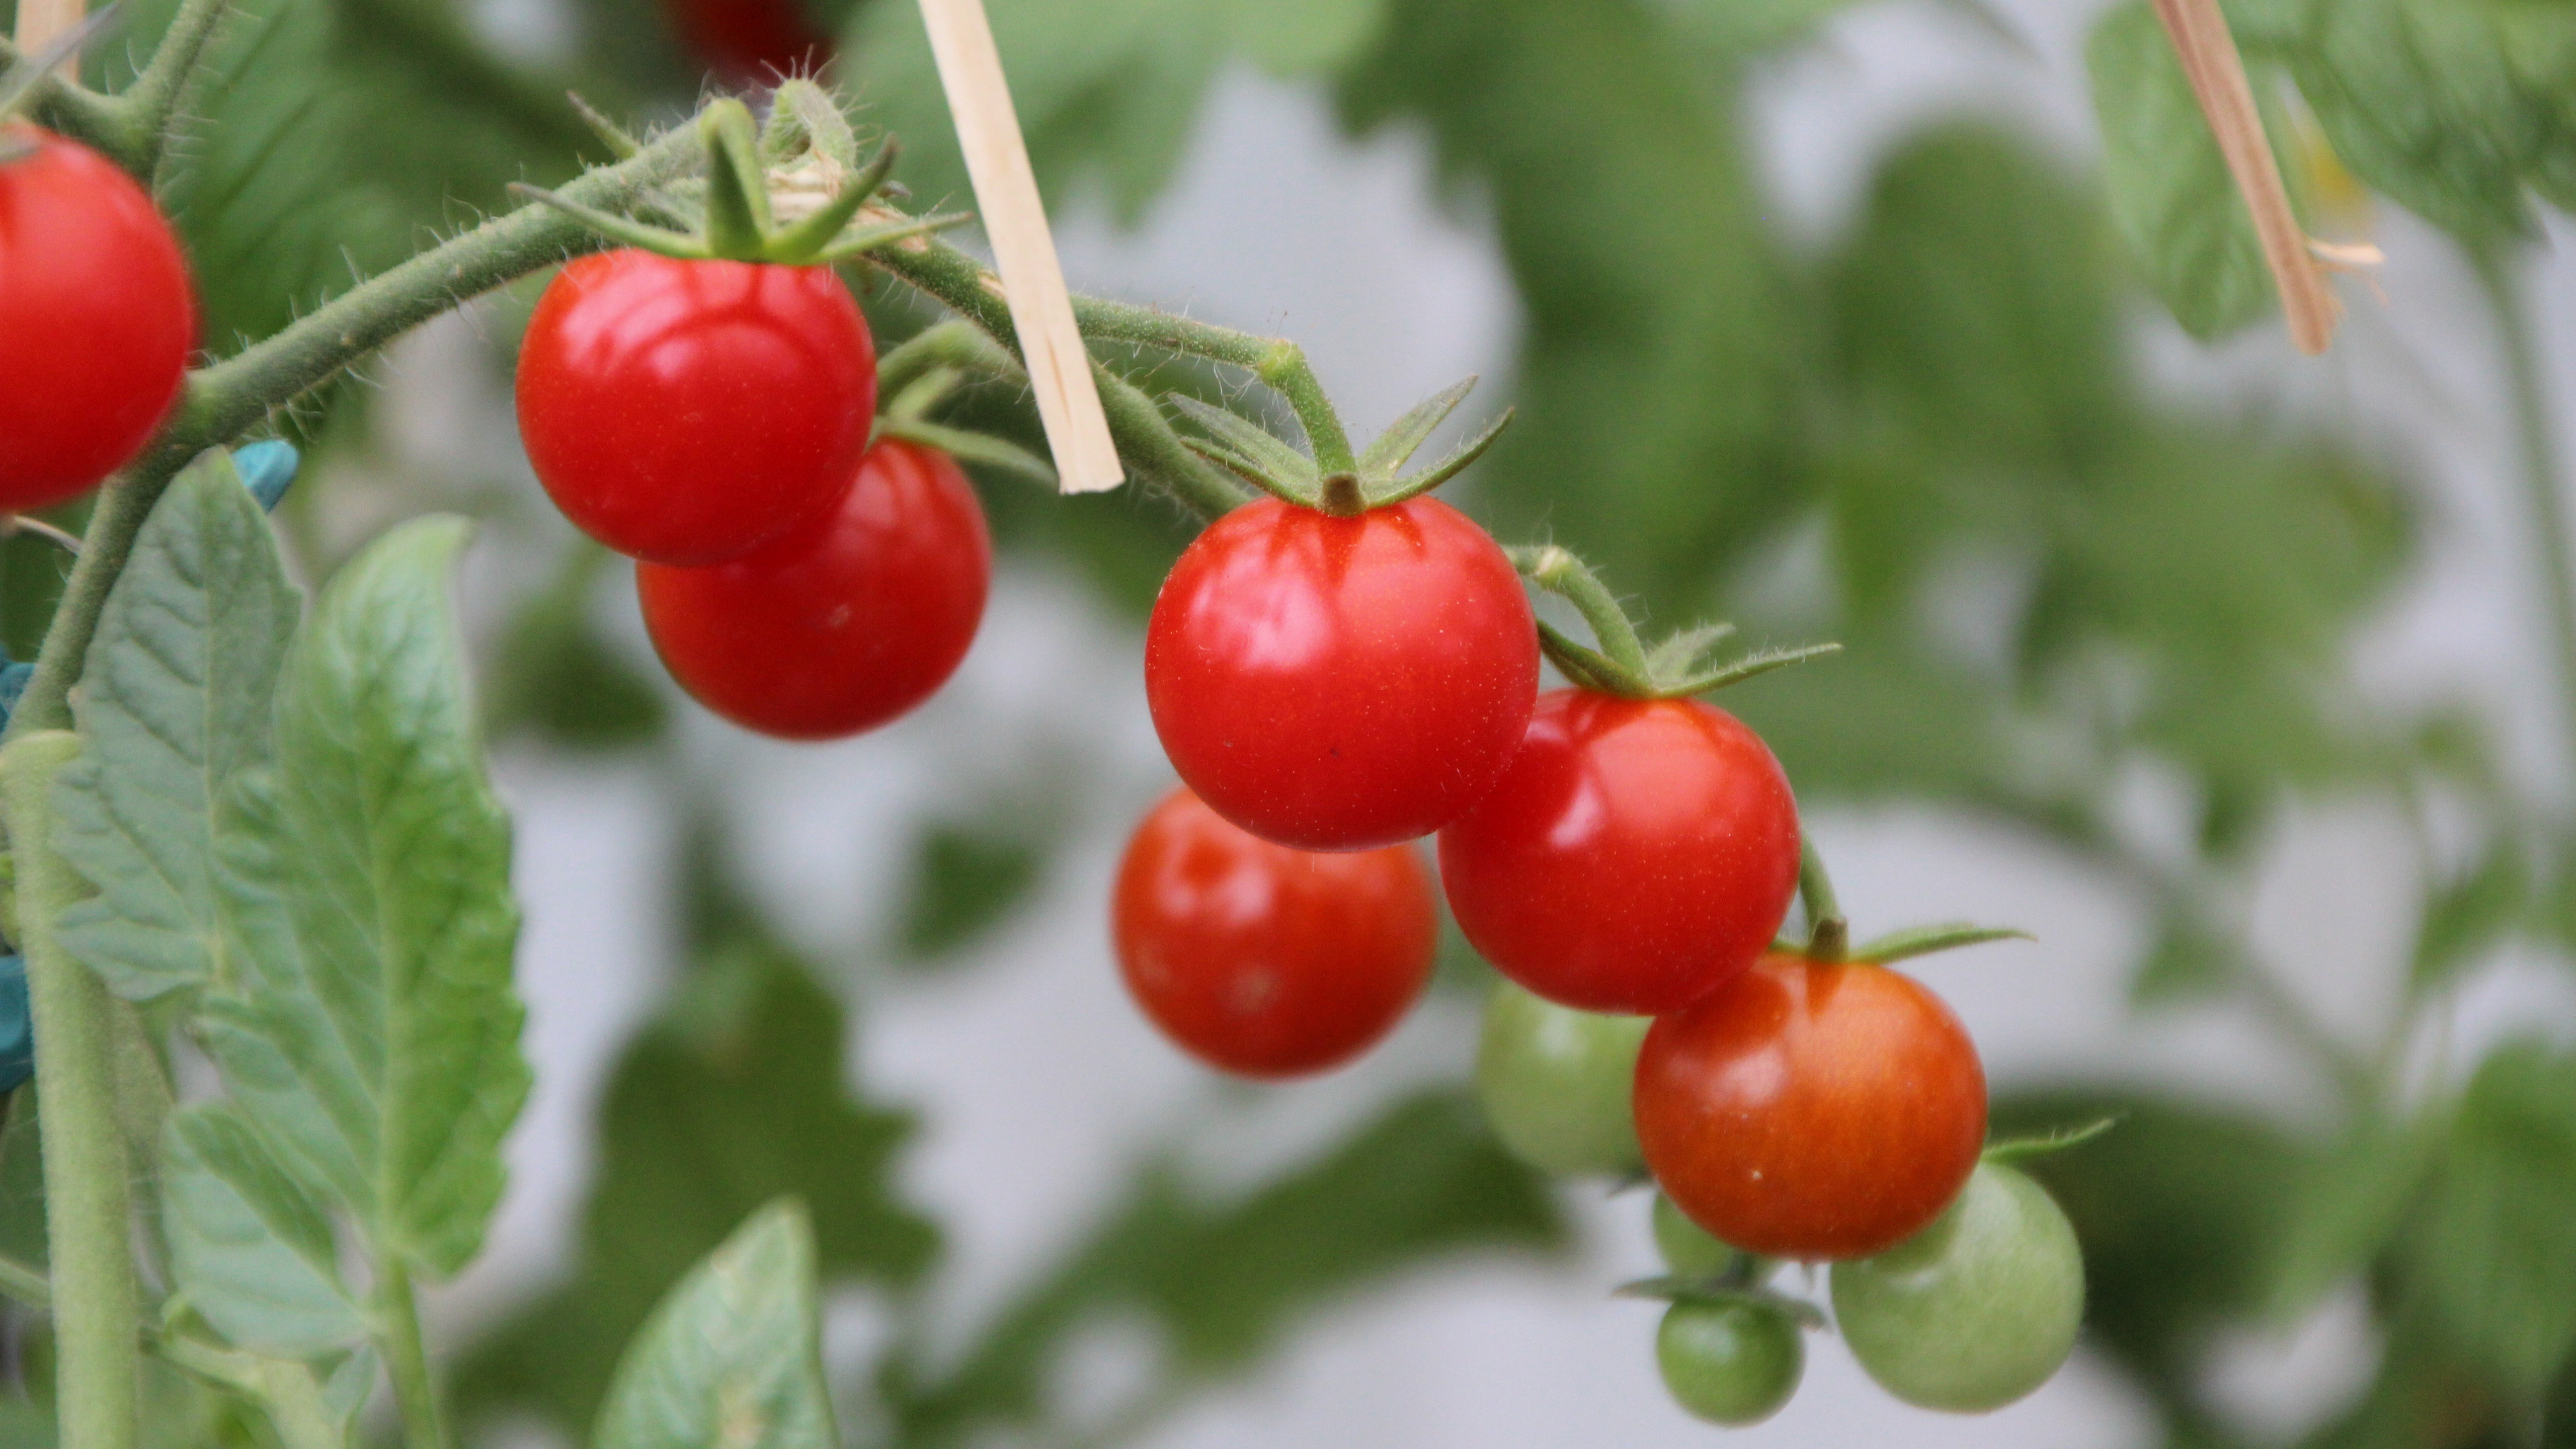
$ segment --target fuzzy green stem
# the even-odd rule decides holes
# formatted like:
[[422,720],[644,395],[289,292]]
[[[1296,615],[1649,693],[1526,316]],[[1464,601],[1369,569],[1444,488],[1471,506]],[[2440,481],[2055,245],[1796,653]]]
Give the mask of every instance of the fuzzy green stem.
[[2524,292],[2514,258],[2501,244],[2470,245],[2469,255],[2491,312],[2507,381],[2521,477],[2546,594],[2563,718],[2572,762],[2576,760],[2576,566],[2537,341],[2529,323]]
[[403,1422],[405,1449],[452,1449],[427,1359],[414,1290],[406,1264],[391,1258],[382,1265],[379,1295],[383,1354]]
[[[1138,387],[1094,359],[1093,367],[1104,409],[1121,456],[1136,471],[1204,520],[1213,520],[1245,502],[1250,496],[1244,487],[1189,451],[1156,405]],[[973,257],[933,238],[871,252],[867,260],[969,320],[1017,357],[1019,346],[998,281]],[[1074,299],[1078,320],[1093,303],[1080,297]],[[1096,333],[1086,327],[1086,334],[1121,341],[1137,340]]]
[[172,121],[195,74],[206,44],[230,8],[227,0],[182,0],[149,60],[113,104],[125,134],[117,159],[135,176],[151,185],[165,165]]
[[63,1449],[134,1449],[139,1440],[139,1297],[133,1258],[129,1165],[112,1074],[113,1001],[98,978],[64,949],[55,931],[57,916],[84,894],[83,882],[51,846],[52,786],[59,770],[80,752],[77,736],[53,730],[25,736],[0,753],[0,808],[5,810],[15,868],[21,952],[25,958],[35,1034],[44,1045],[36,1063],[57,1352],[56,1397]]
[[1635,680],[1647,680],[1649,673],[1645,651],[1631,619],[1600,578],[1572,552],[1554,545],[1509,549],[1515,567],[1537,587],[1566,599],[1582,616],[1594,634],[1603,655]]
[[1849,921],[1842,913],[1820,853],[1811,837],[1802,833],[1800,851],[1799,891],[1809,923],[1810,937],[1806,955],[1817,961],[1839,961],[1847,955],[1849,946]]
[[35,1267],[0,1254],[0,1295],[40,1313],[50,1312],[52,1307],[51,1284],[45,1273]]
[[1247,369],[1286,400],[1304,429],[1318,470],[1325,475],[1357,471],[1357,460],[1345,430],[1301,348],[1293,342],[1249,334],[1146,307],[1079,296],[1073,299],[1078,323],[1086,336],[1150,347]]

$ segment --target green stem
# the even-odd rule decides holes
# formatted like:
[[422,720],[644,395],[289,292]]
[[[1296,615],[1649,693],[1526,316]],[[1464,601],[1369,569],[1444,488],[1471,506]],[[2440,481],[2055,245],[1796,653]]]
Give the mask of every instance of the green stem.
[[382,1317],[382,1349],[403,1422],[405,1449],[452,1449],[427,1359],[415,1297],[407,1266],[391,1258],[383,1264],[379,1292],[379,1310]]
[[1249,370],[1287,401],[1307,435],[1318,470],[1326,476],[1357,471],[1356,457],[1338,415],[1333,409],[1301,348],[1293,342],[1236,331],[1150,308],[1079,296],[1073,298],[1077,321],[1086,336],[1161,349]]
[[1591,628],[1604,656],[1635,680],[1648,680],[1649,672],[1644,647],[1628,615],[1598,576],[1573,553],[1557,545],[1508,549],[1516,568],[1536,586],[1568,600]]
[[173,119],[198,73],[198,62],[209,39],[230,8],[227,0],[181,0],[151,58],[112,103],[124,133],[118,160],[131,173],[151,185],[167,162],[167,144]]
[[1849,928],[1847,918],[1842,914],[1822,858],[1811,837],[1802,833],[1800,847],[1799,893],[1809,922],[1810,938],[1806,955],[1818,961],[1839,961],[1849,952]]
[[5,809],[16,873],[19,923],[36,1037],[45,1044],[36,1061],[50,1262],[55,1286],[56,1396],[63,1449],[135,1449],[139,1436],[139,1297],[133,1258],[129,1167],[112,1074],[112,1000],[98,978],[64,949],[55,933],[56,917],[85,892],[80,879],[50,845],[52,785],[57,774],[80,751],[77,737],[60,731],[24,736],[0,754],[0,809]]
[[2526,298],[2512,256],[2499,244],[2469,246],[2469,256],[2490,308],[2507,377],[2522,479],[2546,591],[2563,717],[2572,759],[2576,759],[2576,566],[2542,370],[2542,358],[2526,310]]
[[[1250,496],[1244,487],[1189,451],[1156,405],[1140,388],[1094,360],[1093,367],[1105,414],[1122,458],[1136,471],[1204,520],[1213,520],[1245,502]],[[1018,357],[1018,343],[998,281],[970,255],[934,239],[921,243],[892,246],[870,254],[868,260],[968,320]],[[1078,320],[1095,304],[1078,296],[1074,300]],[[1106,340],[1139,340],[1099,333]]]
[[51,1283],[43,1271],[5,1255],[0,1255],[0,1295],[38,1312],[50,1312],[52,1306]]

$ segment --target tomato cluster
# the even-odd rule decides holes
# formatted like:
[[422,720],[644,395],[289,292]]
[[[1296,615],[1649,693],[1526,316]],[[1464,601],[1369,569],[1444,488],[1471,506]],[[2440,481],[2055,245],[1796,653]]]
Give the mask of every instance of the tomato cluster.
[[880,726],[923,702],[953,673],[975,636],[988,592],[992,553],[980,503],[955,461],[935,448],[873,434],[878,376],[870,329],[849,290],[829,266],[670,256],[628,247],[578,259],[562,269],[538,303],[522,346],[515,388],[521,432],[540,482],[570,521],[604,545],[638,560],[637,583],[647,629],[667,669],[705,707],[748,729],[796,741],[830,739]]
[[83,494],[137,455],[175,404],[195,342],[197,309],[184,258],[170,228],[143,188],[110,161],[77,143],[19,123],[0,124],[0,513],[43,508]]
[[[1646,651],[1604,587],[1561,549],[1506,552],[1454,508],[1413,494],[1372,503],[1369,476],[1334,475],[1219,419],[1206,452],[1271,493],[1216,520],[1181,557],[1158,594],[1145,640],[1145,690],[1161,743],[1184,784],[1149,814],[1130,843],[1114,892],[1114,940],[1126,983],[1148,1017],[1189,1053],[1222,1070],[1271,1079],[1344,1064],[1394,1027],[1431,974],[1435,892],[1413,840],[1436,835],[1439,887],[1467,941],[1500,973],[1479,1040],[1475,1082],[1493,1128],[1508,1150],[1552,1174],[1650,1174],[1660,1188],[1653,1227],[1673,1274],[1647,1287],[1671,1301],[1655,1350],[1669,1389],[1687,1410],[1722,1424],[1758,1422],[1792,1396],[1819,1310],[1767,1286],[1779,1259],[1833,1264],[1832,1302],[1857,1358],[1908,1403],[1958,1410],[1992,1409],[2044,1382],[2070,1349],[2082,1299],[2081,1266],[2063,1216],[2033,1183],[1987,1157],[1985,1075],[1965,1028],[1938,998],[1887,962],[2004,933],[1935,927],[1851,951],[1779,761],[1745,723],[1690,695],[1800,655],[1764,656],[1712,674],[1692,673],[1703,632]],[[1577,645],[1535,618],[1523,578],[1575,603],[1603,647]],[[1796,949],[1778,936],[1803,887],[1811,940]],[[1573,686],[1538,692],[1542,652]]]

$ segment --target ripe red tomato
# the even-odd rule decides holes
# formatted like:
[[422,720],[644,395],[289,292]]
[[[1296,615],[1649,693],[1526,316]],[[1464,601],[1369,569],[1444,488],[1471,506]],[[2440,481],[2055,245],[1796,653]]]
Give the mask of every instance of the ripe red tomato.
[[1824,964],[1773,954],[1685,1011],[1657,1020],[1641,1051],[1633,1100],[1647,1166],[1675,1205],[1706,1231],[1741,1250],[1804,1260],[1840,1260],[1875,1254],[1905,1240],[1943,1213],[1977,1164],[1985,1137],[1987,1097],[1981,1065],[1964,1027],[1936,996],[1898,971],[1861,963]]
[[670,259],[634,249],[575,259],[548,286],[527,329],[517,372],[517,411],[530,459],[551,497],[575,525],[618,552],[658,563],[689,566],[719,563],[779,539],[830,509],[855,472],[873,421],[876,387],[873,343],[858,305],[830,268]]
[[665,0],[665,10],[686,49],[709,69],[719,82],[729,85],[773,83],[786,77],[811,74],[830,58],[831,46],[796,0]]
[[1754,732],[1723,711],[1692,700],[1634,701],[1586,690],[1561,690],[1540,698],[1519,751],[1501,781],[1480,803],[1440,832],[1443,889],[1467,938],[1496,968],[1539,996],[1579,1010],[1650,1015],[1678,1010],[1748,967],[1771,943],[1796,889],[1800,831],[1790,786],[1775,758]]
[[1509,559],[1475,523],[1437,499],[1420,498],[1346,518],[1264,497],[1234,510],[1203,532],[1177,562],[1158,595],[1149,624],[1145,661],[1148,702],[1164,748],[1184,781],[1218,813],[1264,839],[1307,850],[1355,850],[1387,845],[1429,834],[1473,804],[1500,778],[1529,718],[1539,663],[1532,613]]
[[960,469],[944,452],[891,439],[869,450],[835,509],[800,531],[741,558],[697,569],[645,563],[636,571],[644,618],[667,669],[701,704],[745,727],[784,738],[809,740],[845,736],[886,723],[916,706],[945,682],[966,654],[978,627],[990,584],[991,546],[980,504]]
[[1429,875],[1411,846],[1342,853],[1301,852],[1256,838],[1224,820],[1186,788],[1173,791],[1146,816],[1126,850],[1114,892],[1114,937],[1123,977],[1144,1011],[1170,1039],[1212,1066],[1241,1075],[1270,1078],[1310,1073],[1345,1062],[1384,1036],[1421,994],[1431,971],[1438,937]]
[[85,147],[25,125],[9,125],[1,135],[35,146],[35,153],[0,165],[0,512],[41,508],[78,496],[132,459],[152,436],[176,399],[195,340],[196,310],[186,266],[172,233],[144,190],[116,166]]

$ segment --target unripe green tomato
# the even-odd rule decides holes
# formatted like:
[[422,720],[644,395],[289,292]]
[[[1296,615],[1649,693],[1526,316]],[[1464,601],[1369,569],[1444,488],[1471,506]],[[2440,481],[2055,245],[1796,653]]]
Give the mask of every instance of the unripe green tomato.
[[1840,1330],[1864,1370],[1895,1397],[1920,1407],[1958,1412],[1987,1412],[2024,1397],[2047,1381],[2072,1351],[2084,1307],[2083,1265],[2076,1235],[2062,1211],[2037,1183],[2009,1167],[1985,1163],[1976,1169],[1956,1201],[1931,1226],[1884,1254],[1833,1265],[1831,1295]]
[[1705,1421],[1739,1427],[1758,1423],[1774,1415],[1792,1397],[1802,1374],[1804,1349],[1800,1330],[1789,1314],[1774,1306],[1746,1301],[1677,1301],[1666,1311],[1656,1338],[1657,1361],[1668,1391],[1683,1408]]
[[1695,1225],[1659,1192],[1655,1198],[1651,1217],[1652,1231],[1660,1255],[1672,1274],[1690,1278],[1720,1278],[1735,1270],[1740,1260],[1761,1267],[1760,1261],[1742,1253]]
[[1639,1171],[1643,1164],[1630,1102],[1638,1049],[1651,1022],[1650,1018],[1598,1015],[1554,1005],[1507,981],[1497,984],[1486,1009],[1477,1060],[1478,1097],[1497,1136],[1514,1155],[1543,1170],[1560,1175],[1613,1174]]

